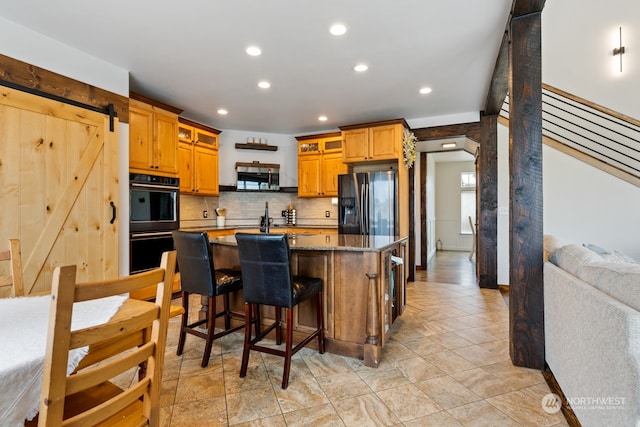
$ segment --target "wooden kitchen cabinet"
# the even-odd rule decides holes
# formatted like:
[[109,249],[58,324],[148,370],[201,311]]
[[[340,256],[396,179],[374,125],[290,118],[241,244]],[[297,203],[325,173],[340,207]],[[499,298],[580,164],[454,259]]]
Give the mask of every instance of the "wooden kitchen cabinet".
[[342,138],[344,142],[343,149],[343,162],[350,163],[393,160],[400,159],[402,155],[402,140],[403,136],[404,120],[392,120],[390,121],[380,122],[367,125],[357,125],[341,127],[342,133]]
[[184,119],[180,117],[178,129],[178,148],[177,152],[178,162],[178,169],[180,180],[180,192],[185,194],[214,195],[219,195],[218,174],[218,136],[221,131]]
[[333,197],[338,196],[337,175],[348,172],[349,168],[342,160],[342,140],[340,132],[322,135],[298,137],[298,197]]
[[165,176],[177,176],[178,115],[181,110],[159,103],[137,94],[131,93],[129,103],[129,167],[132,172],[148,173]]

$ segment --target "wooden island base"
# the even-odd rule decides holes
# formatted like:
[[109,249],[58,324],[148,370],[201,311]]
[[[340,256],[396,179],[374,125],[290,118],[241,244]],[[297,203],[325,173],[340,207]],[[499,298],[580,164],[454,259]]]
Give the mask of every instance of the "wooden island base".
[[[379,236],[333,235],[290,235],[290,244],[292,252],[292,266],[294,274],[323,278],[324,287],[324,301],[325,347],[328,352],[363,360],[366,366],[377,367],[385,344],[390,336],[392,323],[402,312],[406,304],[405,296],[406,282],[406,238]],[[240,268],[238,253],[234,236],[210,237],[213,250],[216,268]],[[298,342],[315,329],[316,305],[308,300],[294,308],[294,341]],[[231,308],[233,312],[244,314],[242,292],[231,297]],[[274,308],[262,306],[261,313],[264,325],[274,319]]]

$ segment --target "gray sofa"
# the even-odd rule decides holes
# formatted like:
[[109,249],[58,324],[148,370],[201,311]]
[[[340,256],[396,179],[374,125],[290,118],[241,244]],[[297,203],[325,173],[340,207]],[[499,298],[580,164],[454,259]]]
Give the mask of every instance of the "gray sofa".
[[595,426],[640,426],[640,265],[616,252],[608,253],[578,245],[566,245],[552,251],[548,261],[544,265],[544,309],[546,361],[581,424],[586,427]]

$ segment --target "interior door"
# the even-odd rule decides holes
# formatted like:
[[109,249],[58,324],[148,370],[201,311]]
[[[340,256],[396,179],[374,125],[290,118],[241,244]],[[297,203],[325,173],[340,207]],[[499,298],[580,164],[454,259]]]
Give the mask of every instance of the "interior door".
[[43,291],[51,288],[52,273],[56,266],[76,264],[78,281],[94,280],[118,276],[118,253],[116,204],[118,195],[117,178],[118,151],[116,119],[113,133],[109,128],[109,117],[100,113],[12,89],[1,87],[0,92],[0,202],[1,210],[0,239],[17,238],[21,239],[25,292]]

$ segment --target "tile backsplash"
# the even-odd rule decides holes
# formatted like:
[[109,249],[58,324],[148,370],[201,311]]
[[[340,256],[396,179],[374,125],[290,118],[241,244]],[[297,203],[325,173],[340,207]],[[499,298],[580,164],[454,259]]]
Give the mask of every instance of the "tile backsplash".
[[[298,198],[295,193],[226,192],[222,192],[219,197],[213,197],[184,195],[180,195],[180,220],[182,228],[195,227],[216,227],[216,208],[226,208],[226,226],[259,226],[261,217],[265,211],[265,202],[269,203],[269,216],[273,218],[275,224],[284,225],[287,221],[280,214],[291,204],[296,210],[296,225],[303,226],[320,226],[337,227],[338,217],[337,198]],[[203,210],[208,211],[208,218],[203,218]],[[325,212],[330,211],[330,217],[326,219]]]

